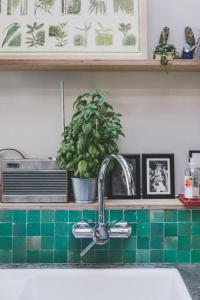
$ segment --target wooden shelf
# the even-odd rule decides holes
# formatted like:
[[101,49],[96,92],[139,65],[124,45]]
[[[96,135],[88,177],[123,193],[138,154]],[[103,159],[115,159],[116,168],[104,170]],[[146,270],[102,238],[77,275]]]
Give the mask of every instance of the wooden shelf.
[[[49,57],[47,56],[43,57],[39,56],[30,58],[24,56],[23,58],[9,55],[0,55],[0,70],[30,70],[34,71],[38,70],[45,71],[59,71],[63,70],[70,71],[165,71],[166,69],[162,66],[161,66],[159,61],[151,60],[68,60],[63,57],[56,58]],[[200,60],[175,60],[171,66],[166,66],[168,71],[200,71]]]
[[[139,209],[154,209],[158,210],[167,209],[184,209],[185,207],[177,198],[175,199],[132,199],[128,200],[126,199],[114,200],[106,199],[105,204],[106,209],[120,209],[124,210]],[[64,203],[0,203],[0,210],[32,210],[36,209],[43,210],[98,210],[98,204],[96,201],[95,203],[89,204]],[[193,207],[193,209],[200,209],[200,207]]]

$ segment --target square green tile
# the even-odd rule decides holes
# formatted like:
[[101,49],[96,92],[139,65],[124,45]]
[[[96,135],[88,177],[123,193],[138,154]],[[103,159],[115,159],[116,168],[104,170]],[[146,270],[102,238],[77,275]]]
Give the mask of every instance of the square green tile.
[[39,253],[39,259],[40,263],[53,263],[54,259],[54,255],[53,250],[41,250]]
[[123,211],[121,210],[110,210],[110,222],[116,222],[124,219],[123,216]]
[[5,222],[7,223],[12,222],[12,210],[1,210],[0,213],[0,222]]
[[180,263],[190,263],[190,251],[177,251],[177,262]]
[[39,251],[27,251],[27,263],[37,263],[37,265],[40,261],[40,257],[39,253],[40,255]]
[[64,248],[67,252],[67,235],[66,237],[62,236],[56,236],[55,239],[55,249],[62,250],[64,250]]
[[26,237],[21,237],[21,236],[19,237],[13,237],[13,249],[14,251],[17,250],[21,251],[22,249],[22,251],[26,249]]
[[200,235],[198,236],[193,236],[191,242],[191,249],[200,249]]
[[13,253],[12,250],[0,250],[0,264],[4,263],[8,263],[8,264],[12,263],[12,257]]
[[47,237],[42,236],[44,237],[41,237],[41,249],[47,249],[49,250],[54,248],[54,237],[50,236],[45,236]]
[[40,223],[27,223],[27,236],[39,236],[41,233],[40,227]]
[[162,263],[163,261],[163,250],[151,250],[150,253],[150,262],[153,263]]
[[69,222],[73,222],[71,223],[77,222],[82,220],[82,211],[78,210],[76,211],[70,210],[69,213]]
[[180,236],[182,237],[178,237],[178,250],[182,250],[180,251],[184,250],[182,251],[190,250],[191,244],[191,238],[186,236]]
[[128,222],[136,222],[136,211],[134,210],[125,210],[124,213],[124,220],[126,220]]
[[123,254],[123,263],[128,264],[137,262],[136,261],[136,251],[134,250],[124,250],[122,254]]
[[71,249],[76,250],[80,250],[81,248],[81,241],[80,239],[76,239],[73,237],[67,237],[67,245],[68,249],[73,250]]
[[164,262],[167,263],[175,263],[177,260],[177,251],[175,250],[164,250]]
[[137,224],[136,223],[132,223],[131,225],[130,223],[131,229],[131,236],[136,236],[136,230]]
[[176,250],[178,247],[178,237],[165,237],[164,240],[164,249],[167,250]]
[[0,237],[0,250],[11,250],[12,248],[12,237]]
[[81,264],[90,264],[94,263],[94,259],[95,251],[93,247],[91,250],[86,253],[82,258],[81,256]]
[[108,257],[108,251],[106,250],[95,250],[95,254],[94,259],[95,257],[95,263],[100,264],[108,264],[109,260]]
[[178,236],[190,236],[191,234],[191,223],[178,223]]
[[42,249],[41,248],[41,237],[37,236],[30,236],[28,237],[27,238],[27,250],[33,251],[38,250]]
[[150,211],[145,209],[143,210],[138,210],[137,213],[137,222],[140,223],[149,222],[150,220]]
[[54,253],[54,263],[62,263],[66,264],[67,262],[67,251],[63,250],[55,250]]
[[177,223],[165,223],[164,226],[164,236],[177,236]]
[[21,251],[23,250],[19,251],[21,250],[17,250],[13,252],[13,263],[19,263],[23,264],[21,263],[26,263],[27,261],[27,254],[25,250]]
[[137,223],[137,236],[140,237],[148,237],[150,234],[150,223]]
[[162,210],[151,210],[150,213],[150,221],[153,223],[163,223],[164,219],[164,211]]
[[163,223],[151,223],[151,236],[154,237],[162,237],[164,233],[164,227]]
[[12,223],[0,223],[0,236],[12,236]]
[[192,235],[200,235],[200,222],[193,222],[192,225]]
[[137,240],[137,249],[149,249],[150,245],[149,246],[150,242],[149,237],[138,237]]
[[72,223],[68,223],[67,225],[66,223],[66,229],[65,227],[66,231],[67,236],[73,236],[72,230],[73,224]]
[[192,210],[192,222],[200,222],[200,210]]
[[200,263],[200,250],[192,250],[191,253],[191,263]]
[[124,239],[123,242],[123,249],[126,250],[135,250],[137,245],[136,244],[137,242],[136,237],[131,237],[127,239]]
[[13,222],[16,223],[25,223],[26,221],[26,211],[24,210],[14,210],[13,213]]
[[83,213],[83,220],[84,220],[88,222],[95,222],[96,220],[96,211],[92,210],[84,210]]
[[110,239],[109,244],[109,250],[121,250],[122,248],[122,243],[123,243],[122,239]]
[[164,222],[168,222],[166,223],[173,222],[177,222],[177,210],[164,210]]
[[163,249],[164,247],[164,238],[162,237],[151,237],[150,244],[150,248],[152,249],[156,249],[154,250],[159,249]]
[[191,220],[191,210],[178,210],[178,222],[190,222]]
[[65,223],[55,223],[55,235],[67,236],[68,232],[68,230],[69,224]]
[[41,235],[44,236],[53,236],[54,234],[54,223],[41,223]]
[[42,210],[41,213],[41,222],[47,223],[54,222],[55,222],[55,211],[53,210]]
[[55,221],[58,222],[68,222],[68,211],[66,210],[57,210],[55,213]]
[[149,263],[150,261],[150,251],[148,250],[137,250],[136,253],[136,262],[139,263]]
[[31,211],[27,211],[27,222],[31,223],[40,222],[40,210],[29,210]]
[[26,223],[22,222],[24,223],[18,222],[20,223],[13,223],[13,236],[26,236],[26,231],[27,233],[26,227]]
[[109,251],[109,263],[116,263],[121,264],[123,262],[122,251],[120,250],[113,250]]
[[80,251],[78,250],[68,250],[67,255],[67,263],[72,264],[80,264],[81,259],[80,255]]

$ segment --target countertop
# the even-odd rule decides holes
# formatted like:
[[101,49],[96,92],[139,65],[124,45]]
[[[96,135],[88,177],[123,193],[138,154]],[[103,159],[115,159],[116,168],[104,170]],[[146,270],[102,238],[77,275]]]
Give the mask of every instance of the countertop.
[[35,269],[46,268],[55,269],[59,269],[68,268],[66,269],[75,268],[177,268],[180,272],[191,295],[193,300],[200,300],[200,264],[144,264],[116,265],[77,265],[55,264],[33,264],[35,265],[25,264],[11,265],[1,264],[0,269],[25,269],[30,268]]

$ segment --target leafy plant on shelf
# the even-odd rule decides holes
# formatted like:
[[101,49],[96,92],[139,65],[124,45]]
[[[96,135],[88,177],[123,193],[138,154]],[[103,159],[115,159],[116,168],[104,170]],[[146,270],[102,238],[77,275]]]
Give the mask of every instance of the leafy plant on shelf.
[[106,95],[105,91],[97,90],[79,96],[75,102],[74,107],[76,110],[69,125],[64,128],[63,139],[57,157],[57,161],[61,168],[66,169],[71,172],[74,177],[83,178],[93,178],[98,176],[98,172],[103,159],[108,155],[114,153],[118,153],[119,150],[116,142],[120,135],[124,135],[122,131],[121,118],[120,120],[121,114],[114,112],[112,107],[105,99]]
[[179,55],[174,45],[163,43],[165,44],[160,44],[157,46],[156,47],[154,53],[154,59],[156,56],[156,54],[160,56],[160,60],[161,64],[165,66],[170,64],[171,62],[168,57],[169,53],[171,54],[173,59],[178,59],[179,57]]
[[29,47],[33,47],[44,46],[45,42],[45,31],[43,30],[44,24],[37,24],[35,21],[33,25],[34,26],[28,25],[27,26],[28,29],[27,34],[29,35],[31,35],[26,38],[26,43],[27,43]]

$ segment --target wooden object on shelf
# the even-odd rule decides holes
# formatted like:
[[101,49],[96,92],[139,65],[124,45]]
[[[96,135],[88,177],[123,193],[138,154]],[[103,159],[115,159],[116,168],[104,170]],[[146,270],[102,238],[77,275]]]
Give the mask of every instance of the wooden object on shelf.
[[183,194],[180,194],[179,197],[180,201],[185,205],[183,206],[188,206],[192,207],[193,206],[200,207],[200,199],[186,199]]
[[159,61],[155,60],[69,60],[62,57],[54,59],[53,57],[36,57],[30,58],[30,56],[19,57],[9,56],[0,56],[0,70],[30,70],[35,71],[39,70],[44,71],[59,71],[63,70],[70,71],[166,71],[166,69],[169,71],[200,71],[200,60],[185,60],[179,59],[173,61],[172,65],[167,66],[165,67],[161,66]]

